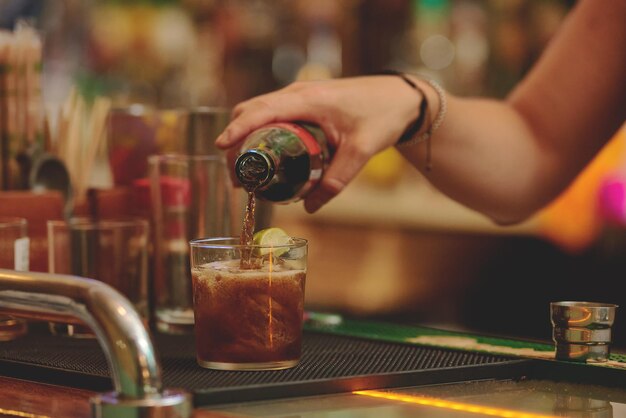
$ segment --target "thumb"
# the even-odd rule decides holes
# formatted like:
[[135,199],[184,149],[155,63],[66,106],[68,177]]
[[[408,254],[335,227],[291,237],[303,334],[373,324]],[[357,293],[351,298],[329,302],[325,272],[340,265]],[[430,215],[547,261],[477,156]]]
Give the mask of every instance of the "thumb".
[[351,180],[352,181],[368,160],[369,156],[360,150],[356,150],[354,146],[348,146],[344,145],[339,147],[336,151],[332,160],[327,170],[323,176],[319,184],[309,193],[304,202],[304,205],[307,212],[314,213],[320,208],[343,190]]

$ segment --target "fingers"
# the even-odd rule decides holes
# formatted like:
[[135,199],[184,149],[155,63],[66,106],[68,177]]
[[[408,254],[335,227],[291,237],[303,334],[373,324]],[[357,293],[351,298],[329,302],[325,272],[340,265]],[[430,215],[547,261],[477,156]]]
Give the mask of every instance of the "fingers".
[[304,202],[304,206],[307,212],[314,213],[325,204],[342,191],[345,187],[358,173],[366,163],[370,156],[365,152],[350,146],[345,145],[338,148],[326,172],[317,187],[309,193]]
[[222,134],[218,137],[215,143],[217,147],[224,149],[228,148],[239,142],[251,132],[260,127],[269,123],[281,120],[287,121],[300,119],[313,121],[316,116],[309,111],[310,107],[306,103],[301,96],[288,92],[279,92],[281,91],[257,97],[242,103],[234,108],[233,115],[233,119]]
[[[268,102],[257,98],[251,103],[245,102],[237,106],[233,112],[233,119],[221,135],[216,139],[215,143],[218,148],[227,149],[238,142],[245,137],[256,128],[272,122],[276,119],[277,112],[273,112]],[[251,110],[245,111],[246,108]]]

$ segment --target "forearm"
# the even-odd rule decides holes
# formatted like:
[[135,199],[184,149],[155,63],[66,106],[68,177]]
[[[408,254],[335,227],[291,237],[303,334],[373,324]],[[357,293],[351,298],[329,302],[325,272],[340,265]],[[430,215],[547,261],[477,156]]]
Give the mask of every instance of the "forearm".
[[563,176],[557,176],[553,173],[558,156],[554,156],[549,149],[542,149],[540,142],[522,115],[512,106],[506,102],[481,99],[464,99],[448,96],[448,110],[444,124],[434,133],[432,140],[432,170],[425,172],[426,148],[424,143],[398,149],[416,167],[422,171],[433,185],[450,197],[471,208],[481,212],[499,222],[506,223],[523,219],[550,200],[564,185]]

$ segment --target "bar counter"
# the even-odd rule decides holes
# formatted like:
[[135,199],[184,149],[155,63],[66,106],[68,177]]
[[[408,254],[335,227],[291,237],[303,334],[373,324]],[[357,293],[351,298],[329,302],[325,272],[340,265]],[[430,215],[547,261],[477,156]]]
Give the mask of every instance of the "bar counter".
[[[626,413],[626,391],[623,384],[626,371],[626,355],[613,351],[606,362],[563,361],[555,359],[554,345],[548,341],[531,341],[409,325],[353,319],[327,313],[309,312],[305,314],[302,358],[297,366],[285,370],[243,371],[212,370],[199,367],[196,361],[194,335],[150,334],[128,300],[103,282],[73,276],[0,270],[0,312],[31,320],[30,332],[18,338],[0,343],[0,413],[5,416],[60,417],[94,416],[99,417],[137,416],[162,418],[194,416],[286,416],[311,417],[410,416],[416,413],[426,417],[475,415],[528,418],[559,416],[613,417]],[[73,338],[51,335],[46,321],[85,323],[92,329],[96,338]]]
[[[183,386],[192,393],[194,408],[192,417],[242,417],[275,416],[332,418],[337,417],[411,416],[440,417],[490,416],[535,418],[563,416],[578,417],[626,417],[626,393],[623,382],[624,370],[619,367],[607,367],[542,359],[479,353],[473,350],[449,349],[396,342],[413,333],[426,342],[425,333],[441,337],[461,338],[445,331],[345,319],[339,327],[310,323],[306,326],[303,361],[291,370],[260,372],[231,372],[207,370],[196,366],[190,337],[155,337],[156,347],[162,358],[164,386]],[[90,398],[112,389],[106,368],[106,362],[95,341],[27,335],[23,340],[5,343],[0,362],[0,374],[14,377],[0,377],[0,416],[79,418],[91,416]],[[522,343],[521,341],[474,336],[481,341]],[[67,370],[56,370],[48,365],[53,363]],[[38,351],[47,353],[41,359],[35,358]],[[612,359],[621,359],[620,354],[614,353]]]

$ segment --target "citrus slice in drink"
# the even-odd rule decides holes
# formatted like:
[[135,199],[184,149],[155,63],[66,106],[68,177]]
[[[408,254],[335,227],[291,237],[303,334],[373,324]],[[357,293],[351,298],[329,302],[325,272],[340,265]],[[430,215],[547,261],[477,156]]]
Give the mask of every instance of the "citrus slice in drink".
[[267,255],[271,252],[273,256],[279,256],[289,251],[288,245],[293,244],[292,238],[281,228],[274,227],[272,228],[268,228],[257,231],[253,236],[253,245],[263,246],[260,248],[256,248],[255,251],[258,255],[263,256]]

